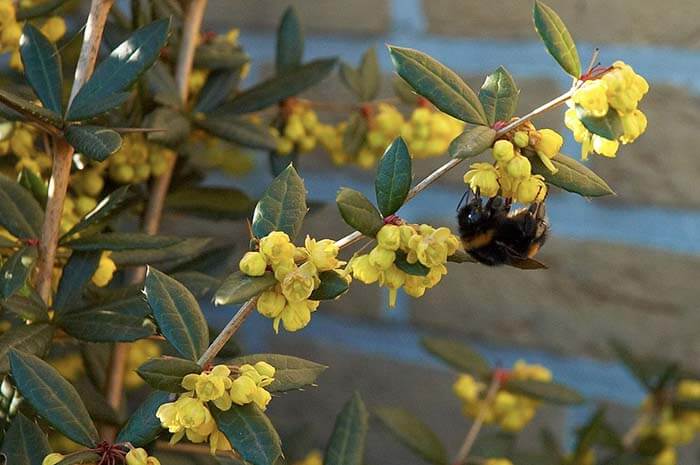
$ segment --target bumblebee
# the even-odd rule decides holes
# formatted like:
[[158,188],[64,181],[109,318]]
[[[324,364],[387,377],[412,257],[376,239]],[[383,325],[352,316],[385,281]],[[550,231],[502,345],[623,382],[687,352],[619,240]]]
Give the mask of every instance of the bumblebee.
[[546,217],[544,201],[532,203],[528,208],[511,211],[512,200],[501,196],[492,197],[482,202],[480,194],[468,190],[465,194],[467,203],[459,209],[457,216],[461,238],[466,252],[476,261],[490,266],[507,265],[525,269],[547,268],[546,266],[533,258],[547,239],[549,227]]

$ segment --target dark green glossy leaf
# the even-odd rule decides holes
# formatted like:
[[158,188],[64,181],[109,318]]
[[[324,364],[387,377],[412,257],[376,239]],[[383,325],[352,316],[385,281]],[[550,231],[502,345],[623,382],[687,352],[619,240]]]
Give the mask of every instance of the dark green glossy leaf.
[[246,53],[242,51],[238,45],[228,43],[224,41],[216,41],[200,45],[196,50],[194,60],[194,67],[198,68],[217,69],[223,69],[230,70],[234,68],[240,67],[249,62],[250,59]]
[[66,140],[75,148],[76,152],[80,153],[95,161],[103,161],[109,156],[117,152],[121,147],[122,143],[122,139],[119,133],[110,129],[98,126],[82,125],[70,125],[65,131]]
[[273,231],[281,231],[287,233],[292,240],[296,237],[307,211],[306,198],[306,191],[303,180],[291,165],[273,180],[256,206],[253,216],[252,228],[255,236],[259,238],[266,236]]
[[239,304],[244,302],[257,295],[276,284],[277,281],[271,272],[265,272],[264,276],[254,277],[248,276],[238,271],[229,275],[223,282],[221,286],[216,292],[214,300],[215,305]]
[[210,133],[227,141],[236,143],[246,147],[267,150],[274,150],[277,143],[267,127],[253,122],[246,118],[233,116],[211,116],[201,120],[196,120],[196,125]]
[[46,16],[63,5],[68,0],[47,0],[36,4],[32,4],[32,6],[24,6],[16,10],[16,17],[17,21],[22,21]]
[[375,182],[375,189],[378,208],[382,215],[386,217],[396,212],[403,204],[407,196],[411,186],[412,180],[412,163],[408,148],[403,139],[399,137],[393,141],[391,145],[387,148],[379,162]]
[[409,263],[407,260],[407,254],[401,251],[397,251],[396,256],[394,263],[396,267],[408,274],[415,276],[425,276],[429,273],[430,269],[418,261],[414,263]]
[[532,380],[519,380],[511,379],[506,382],[504,388],[509,391],[549,403],[567,405],[583,403],[584,399],[580,394],[571,388],[557,383]]
[[337,272],[332,270],[319,273],[320,283],[318,288],[314,290],[309,298],[312,300],[329,300],[334,299],[344,294],[349,288],[347,280]]
[[188,261],[200,256],[210,242],[210,239],[204,238],[188,238],[174,245],[155,249],[139,249],[114,251],[111,256],[112,259],[118,267],[167,264],[178,263],[184,261]]
[[219,288],[222,283],[222,279],[197,271],[184,271],[171,274],[171,276],[183,284],[198,299],[208,298]]
[[93,211],[89,212],[85,217],[65,234],[61,237],[61,244],[65,243],[66,240],[79,232],[85,231],[89,229],[98,229],[102,227],[109,221],[121,212],[128,204],[132,197],[129,191],[129,186],[122,186],[111,193],[98,204]]
[[24,68],[25,77],[42,103],[44,107],[58,114],[62,114],[63,110],[62,103],[62,90],[63,78],[61,70],[60,55],[55,45],[51,42],[35,27],[29,23],[25,23],[20,41],[20,52]]
[[559,154],[550,160],[558,170],[556,174],[552,174],[542,163],[537,157],[530,157],[533,174],[540,174],[545,178],[546,182],[571,192],[587,197],[596,197],[608,195],[614,195],[615,193],[606,182],[591,170],[581,163],[572,158],[563,154]]
[[170,393],[161,391],[157,391],[150,394],[131,416],[117,436],[116,443],[130,443],[136,447],[144,447],[154,441],[163,430],[160,420],[156,417],[156,413],[159,407],[170,400]]
[[359,99],[361,100],[363,92],[361,80],[359,72],[350,65],[341,61],[339,68],[339,74],[342,82],[349,91]]
[[213,71],[209,74],[205,83],[197,98],[197,102],[194,108],[194,113],[206,113],[214,110],[229,97],[239,84],[241,75],[239,70],[233,71],[230,69],[221,69]]
[[424,423],[408,411],[398,408],[383,407],[375,410],[374,412],[381,421],[398,440],[428,462],[437,465],[443,465],[448,463],[448,459],[446,451],[438,436]]
[[254,364],[261,361],[266,362],[273,366],[276,370],[273,383],[269,385],[266,389],[271,392],[280,392],[301,389],[315,384],[316,380],[328,367],[311,361],[287,355],[271,354],[256,354],[246,356],[238,357],[227,362],[232,365]]
[[369,128],[366,118],[361,113],[357,112],[351,115],[343,133],[342,146],[344,152],[352,157],[356,156],[365,142]]
[[255,404],[251,403],[244,406],[233,405],[226,413],[213,407],[212,413],[220,430],[226,435],[234,449],[238,452],[245,461],[255,465],[274,465],[283,456],[281,448],[281,441],[278,434],[269,419]]
[[362,58],[358,71],[358,75],[361,85],[362,92],[360,97],[364,101],[369,101],[373,100],[377,97],[380,87],[381,77],[375,48],[373,47],[366,51]]
[[44,182],[40,176],[29,169],[25,167],[20,173],[17,182],[30,191],[32,195],[42,207],[45,207],[48,196],[48,185]]
[[9,365],[8,354],[11,349],[17,349],[27,353],[35,354],[41,356],[45,355],[50,345],[54,330],[51,325],[43,323],[36,323],[29,325],[19,325],[12,328],[0,336],[0,373],[7,373],[10,367]]
[[375,206],[360,192],[349,188],[341,188],[336,198],[336,202],[341,215],[347,224],[368,237],[374,237],[384,224],[382,216]]
[[64,268],[59,284],[57,293],[54,300],[53,305],[57,317],[69,312],[69,309],[79,307],[83,299],[83,291],[85,287],[90,281],[98,267],[101,253],[99,252],[74,252],[71,256]]
[[577,79],[581,74],[581,66],[579,57],[574,40],[563,22],[556,12],[548,6],[540,1],[536,0],[533,11],[533,18],[536,30],[544,43],[548,51],[566,72]]
[[324,459],[324,465],[362,465],[364,453],[366,435],[368,430],[368,414],[365,406],[359,394],[355,393],[350,401],[346,403],[343,409],[337,417],[334,429],[325,450]]
[[465,159],[474,157],[479,155],[491,147],[495,141],[496,131],[490,127],[484,126],[469,126],[458,136],[451,142],[448,148],[449,155],[453,158]]
[[304,48],[304,38],[299,18],[295,9],[293,6],[289,6],[285,11],[282,17],[277,31],[276,54],[276,70],[279,75],[300,65],[302,60]]
[[615,140],[624,134],[624,130],[621,118],[616,110],[612,109],[603,117],[597,117],[589,115],[580,105],[576,105],[576,112],[581,122],[587,130],[597,135],[610,140]]
[[184,392],[184,388],[181,386],[182,380],[186,375],[196,373],[201,373],[202,369],[198,364],[192,361],[173,357],[160,357],[151,359],[140,366],[136,371],[138,375],[152,387],[158,390],[175,393]]
[[3,299],[0,304],[3,310],[13,313],[20,317],[21,319],[33,322],[43,322],[48,321],[48,309],[36,292],[32,288],[33,295],[28,296],[15,295],[8,299]]
[[152,96],[154,101],[162,105],[169,106],[173,108],[181,108],[182,104],[175,80],[168,66],[161,61],[156,61],[150,69],[144,74],[149,91]]
[[11,349],[9,356],[12,374],[14,380],[19,391],[32,406],[37,413],[45,419],[56,429],[71,440],[87,447],[94,447],[99,440],[99,435],[80,397],[73,386],[69,383],[50,365],[33,355]]
[[4,90],[0,89],[0,103],[24,116],[47,124],[59,128],[63,126],[63,120],[60,114],[54,112],[47,108],[41,107],[24,98],[11,93]]
[[22,287],[26,283],[30,273],[34,267],[38,255],[36,247],[28,246],[21,248],[9,257],[2,265],[0,269],[0,290],[2,294],[2,298],[9,298]]
[[51,451],[47,436],[39,426],[34,422],[28,419],[20,412],[12,421],[3,441],[3,446],[1,452],[5,455],[6,463],[14,465],[42,465],[43,460]]
[[136,31],[124,42],[114,49],[110,55],[97,66],[92,76],[81,88],[68,108],[66,118],[70,120],[83,120],[96,116],[107,109],[100,103],[107,99],[124,92],[154,63],[167,40],[170,23],[168,19],[160,19]]
[[147,134],[147,139],[167,146],[175,146],[185,140],[190,133],[191,127],[190,121],[179,111],[175,109],[167,107],[159,107],[144,117],[143,126],[156,130]]
[[108,403],[103,393],[98,390],[88,379],[83,378],[79,378],[71,382],[80,396],[90,416],[94,421],[106,424],[117,426],[121,425],[124,420],[123,416],[116,412],[114,408]]
[[73,311],[61,318],[59,324],[65,332],[79,340],[89,342],[131,342],[151,336],[156,333],[156,328],[152,321],[141,316],[125,314],[101,309],[87,309],[79,311]]
[[485,111],[489,124],[492,125],[498,121],[509,121],[515,113],[517,107],[520,91],[512,76],[505,68],[501,66],[493,73],[487,76],[479,92],[479,98]]
[[0,226],[4,227],[13,235],[21,239],[28,238],[38,238],[43,224],[44,214],[38,202],[33,198],[32,194],[19,184],[3,175],[0,175]]
[[94,234],[86,237],[81,237],[68,241],[64,245],[76,251],[97,251],[108,250],[113,251],[122,250],[145,249],[157,249],[172,246],[180,243],[185,239],[173,236],[151,235],[144,233],[133,233],[107,232]]
[[427,99],[440,110],[456,118],[469,123],[479,125],[487,125],[488,121],[482,105],[474,91],[453,71],[428,55],[413,49],[389,46],[389,50],[397,73],[419,94]]
[[289,69],[283,74],[269,79],[239,94],[235,98],[219,107],[215,114],[238,114],[254,112],[266,108],[283,100],[298,94],[323,80],[332,70],[336,64],[336,59],[318,59],[303,65]]
[[178,352],[184,357],[191,360],[197,360],[208,347],[208,330],[204,316],[194,296],[180,283],[156,269],[149,267],[146,277],[144,291],[155,318],[162,333]]
[[243,192],[234,188],[212,187],[193,187],[185,186],[168,195],[166,202],[166,207],[185,214],[216,220],[238,220],[249,217],[255,206],[255,202]]
[[439,358],[455,369],[461,372],[470,373],[482,377],[486,377],[490,376],[492,368],[490,364],[483,357],[468,346],[459,342],[449,339],[433,337],[424,337],[421,341],[424,348],[433,355]]

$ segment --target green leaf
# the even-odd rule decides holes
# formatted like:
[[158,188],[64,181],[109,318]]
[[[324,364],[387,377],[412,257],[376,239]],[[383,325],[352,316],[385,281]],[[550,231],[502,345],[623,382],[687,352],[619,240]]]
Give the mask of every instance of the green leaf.
[[341,188],[336,198],[336,202],[341,215],[347,224],[368,237],[374,237],[384,224],[382,216],[378,209],[360,192],[349,188]]
[[359,99],[362,99],[362,86],[360,78],[359,72],[350,65],[342,61],[339,66],[339,74],[342,82],[349,91]]
[[81,305],[83,298],[83,291],[91,279],[98,267],[101,254],[100,252],[74,252],[65,266],[59,282],[58,290],[54,300],[53,305],[57,317],[60,317],[70,309],[75,308]]
[[213,71],[209,74],[205,83],[202,89],[197,96],[197,102],[194,108],[194,113],[206,113],[214,110],[229,97],[239,84],[241,77],[240,71],[232,72],[231,69],[222,69]]
[[267,272],[263,275],[258,277],[252,277],[244,274],[240,271],[236,271],[228,276],[216,292],[214,299],[215,305],[239,304],[244,302],[266,290],[276,284],[277,282],[272,272]]
[[136,371],[139,376],[154,389],[175,393],[184,392],[181,382],[186,375],[195,373],[199,374],[202,370],[198,364],[192,361],[173,357],[165,356],[151,359],[140,366]]
[[103,161],[109,156],[115,153],[121,148],[122,142],[121,136],[115,131],[104,127],[85,125],[69,125],[65,131],[66,140],[75,148],[76,152],[80,153],[95,161]]
[[575,78],[581,77],[581,66],[577,48],[571,35],[563,22],[556,12],[548,6],[540,1],[536,0],[533,11],[533,18],[535,27],[543,42],[548,51],[566,72]]
[[345,405],[343,409],[337,417],[333,432],[328,442],[324,456],[324,465],[362,465],[363,461],[365,442],[368,426],[368,413],[359,393],[355,393],[351,399]]
[[396,97],[403,103],[414,106],[418,105],[419,101],[422,97],[416,94],[412,87],[402,78],[399,76],[394,76],[392,80],[392,89]]
[[407,254],[402,251],[396,251],[396,257],[394,263],[396,267],[408,274],[416,276],[425,276],[429,273],[430,269],[418,261],[414,263],[409,263],[407,260]]
[[184,116],[181,112],[175,109],[167,107],[158,107],[144,118],[143,125],[148,128],[157,129],[158,131],[149,132],[147,135],[148,140],[172,147],[184,141],[190,133],[191,127],[190,120]]
[[490,127],[484,126],[469,126],[458,136],[452,140],[448,148],[449,155],[453,158],[465,159],[474,157],[479,155],[491,147],[495,141],[496,135],[496,131]]
[[196,120],[195,124],[211,134],[227,141],[236,143],[246,147],[265,150],[274,150],[277,143],[267,127],[253,122],[246,118],[233,116],[210,116],[202,120]]
[[44,322],[48,321],[48,309],[36,292],[32,288],[33,295],[27,297],[19,295],[14,295],[8,299],[0,300],[0,305],[3,310],[13,313],[20,317],[21,319],[33,322]]
[[183,357],[192,360],[196,360],[201,356],[208,346],[208,330],[205,318],[194,296],[180,283],[156,269],[149,267],[146,275],[144,291],[155,318],[163,335]]
[[90,342],[131,342],[151,336],[156,333],[156,328],[152,321],[142,316],[125,314],[99,308],[73,311],[61,318],[59,324],[65,332],[79,340]]
[[589,115],[588,112],[579,105],[576,105],[576,111],[580,120],[587,130],[606,139],[615,140],[624,134],[624,130],[621,118],[616,110],[609,110],[605,116],[601,117],[597,117]]
[[255,206],[255,202],[243,192],[234,188],[212,187],[195,187],[185,186],[168,195],[166,199],[166,207],[185,214],[216,220],[239,220],[249,217]]
[[25,167],[20,173],[18,179],[18,183],[30,191],[35,200],[43,207],[45,207],[48,196],[48,185],[44,182],[40,176],[29,169]]
[[230,101],[220,106],[213,114],[238,114],[254,112],[268,107],[281,101],[298,94],[323,80],[332,70],[336,63],[336,59],[318,59],[288,70],[283,74],[271,78],[239,94]]
[[95,116],[108,109],[99,103],[126,91],[155,61],[166,42],[170,25],[169,19],[160,19],[134,32],[127,40],[123,42],[104,60],[97,67],[92,76],[81,88],[68,108],[66,119],[73,120],[84,120]]
[[512,379],[505,382],[504,389],[509,391],[539,400],[550,403],[566,405],[580,404],[585,400],[578,392],[566,386],[557,383],[531,380],[518,380]]
[[269,385],[266,389],[271,392],[280,392],[300,389],[315,384],[316,380],[328,367],[311,361],[287,355],[271,354],[257,354],[234,358],[227,363],[233,365],[254,364],[261,361],[266,362],[273,366],[276,370],[273,383]]
[[63,120],[60,114],[54,112],[47,108],[41,107],[24,98],[5,91],[0,88],[0,103],[19,113],[25,117],[39,121],[58,128],[62,127]]
[[595,173],[584,165],[574,159],[563,154],[559,154],[550,160],[558,170],[556,174],[552,174],[547,167],[542,164],[538,157],[530,157],[533,174],[539,174],[543,176],[546,182],[571,192],[579,194],[586,197],[596,197],[615,194],[608,184]]
[[411,186],[412,180],[412,163],[408,148],[403,140],[400,136],[388,147],[379,161],[375,182],[375,189],[378,208],[382,215],[386,217],[396,212],[403,204],[407,196]]
[[254,465],[274,465],[283,456],[280,438],[269,419],[255,404],[251,403],[244,406],[233,405],[230,410],[223,412],[213,407],[212,413],[220,430],[226,435],[234,449],[241,455],[242,459]]
[[129,186],[122,186],[111,193],[98,204],[93,211],[89,212],[84,218],[61,237],[60,245],[63,245],[67,239],[78,233],[91,229],[101,228],[114,217],[124,210],[132,196],[129,190]]
[[50,365],[33,355],[12,349],[9,353],[9,358],[13,378],[19,391],[28,401],[37,413],[45,419],[53,427],[71,440],[87,447],[94,447],[99,440],[99,435],[80,397],[73,386],[69,383]]
[[29,325],[17,325],[1,335],[0,336],[0,373],[7,373],[10,367],[9,365],[8,354],[10,350],[17,349],[27,353],[35,354],[41,356],[45,355],[50,345],[54,330],[51,325],[43,323],[37,323]]
[[389,46],[389,50],[397,73],[419,94],[427,99],[440,110],[460,120],[477,125],[488,125],[488,120],[480,101],[474,92],[456,73],[428,55],[413,49]]
[[509,121],[515,113],[518,103],[520,90],[509,72],[502,65],[493,73],[487,76],[479,92],[479,98],[485,111],[489,124],[492,125],[498,121]]
[[36,247],[27,246],[21,248],[8,258],[2,265],[0,269],[0,289],[3,298],[9,298],[22,287],[26,283],[30,273],[34,267],[38,255]]
[[196,50],[194,60],[194,67],[218,70],[226,70],[230,71],[235,68],[241,67],[251,60],[246,53],[242,51],[238,45],[232,44],[222,41],[216,41],[200,45]]
[[306,198],[306,190],[302,179],[291,165],[273,180],[256,206],[253,216],[252,228],[255,236],[259,238],[266,236],[273,231],[281,231],[287,233],[292,240],[296,237],[307,211]]
[[183,240],[177,244],[171,246],[154,249],[139,249],[114,251],[111,256],[112,259],[118,267],[166,264],[171,264],[191,260],[201,254],[210,242],[210,239],[204,238],[189,238]]
[[343,133],[342,146],[344,152],[353,157],[357,155],[365,141],[369,129],[367,120],[361,113],[357,112],[351,115]]
[[28,238],[38,238],[43,225],[44,214],[39,204],[26,189],[14,181],[0,174],[0,226],[4,227],[13,235],[21,239]]
[[448,463],[448,458],[444,446],[437,435],[424,423],[408,411],[398,408],[383,407],[375,410],[374,412],[381,421],[399,441],[430,463],[438,465],[444,465]]
[[628,370],[640,383],[644,387],[648,390],[652,390],[655,383],[656,374],[658,370],[643,361],[636,358],[631,352],[622,342],[615,340],[610,340],[609,344],[612,350],[617,357]]
[[63,5],[68,0],[47,0],[40,3],[34,4],[30,6],[18,8],[16,12],[16,20],[21,21],[43,17],[48,15]]
[[304,48],[304,39],[300,21],[294,6],[289,6],[285,11],[282,17],[277,31],[276,54],[276,70],[277,74],[282,74],[300,65],[302,60]]
[[42,103],[44,107],[58,114],[62,114],[62,90],[63,78],[61,70],[60,55],[55,45],[51,42],[35,27],[29,23],[25,23],[20,41],[20,52],[24,68],[25,77]]
[[98,251],[107,250],[111,251],[122,250],[145,249],[157,249],[172,246],[184,242],[183,238],[173,236],[151,235],[144,233],[132,233],[108,232],[95,234],[85,237],[80,237],[69,241],[63,244],[75,251]]
[[381,77],[375,48],[373,47],[367,50],[363,56],[358,71],[358,76],[360,81],[362,92],[360,96],[363,101],[370,101],[376,99],[380,87]]
[[156,413],[159,407],[170,400],[170,393],[161,391],[157,391],[150,394],[131,416],[118,435],[114,443],[130,443],[136,447],[144,447],[154,441],[163,430],[160,420],[156,417]]
[[149,92],[152,96],[154,101],[162,105],[169,106],[175,108],[181,108],[182,104],[176,82],[168,66],[161,61],[156,61],[150,69],[144,75]]
[[433,355],[439,358],[458,371],[474,374],[480,377],[486,377],[490,376],[492,369],[491,365],[482,356],[466,345],[453,340],[435,337],[424,337],[421,341],[424,348]]
[[22,413],[18,413],[12,421],[3,441],[2,453],[5,455],[5,463],[15,465],[42,465],[43,460],[51,451],[47,436],[39,426],[34,422],[26,418]]
[[331,270],[322,272],[319,275],[320,283],[319,287],[314,290],[309,298],[312,300],[329,300],[334,299],[345,293],[349,288],[347,280],[336,271]]

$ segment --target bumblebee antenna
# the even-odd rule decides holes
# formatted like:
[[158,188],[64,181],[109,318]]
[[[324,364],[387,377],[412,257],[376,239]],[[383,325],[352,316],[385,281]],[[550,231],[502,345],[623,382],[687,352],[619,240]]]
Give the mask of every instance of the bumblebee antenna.
[[465,198],[468,203],[469,199],[469,196],[471,192],[471,188],[467,188],[461,198],[456,209],[458,212],[465,201]]

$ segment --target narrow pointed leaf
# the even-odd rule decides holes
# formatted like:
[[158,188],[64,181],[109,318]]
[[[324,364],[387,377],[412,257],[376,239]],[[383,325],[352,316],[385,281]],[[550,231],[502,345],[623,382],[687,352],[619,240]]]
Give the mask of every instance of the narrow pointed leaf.
[[223,117],[219,116],[210,116],[205,119],[195,121],[196,125],[210,133],[225,140],[239,144],[246,147],[265,150],[274,150],[277,145],[268,128],[244,118],[227,116]]
[[361,100],[363,92],[361,80],[359,72],[350,65],[346,63],[341,62],[339,69],[339,74],[342,82],[349,91],[353,93],[357,98]]
[[349,290],[349,286],[347,280],[336,271],[331,270],[319,273],[320,285],[314,290],[309,298],[312,300],[329,300],[334,299],[342,295]]
[[15,349],[28,353],[40,356],[44,356],[49,348],[54,331],[54,329],[51,325],[43,323],[36,323],[36,324],[16,326],[1,335],[0,336],[0,373],[7,373],[10,368],[8,354],[10,350]]
[[498,121],[509,121],[515,113],[519,98],[520,91],[512,76],[505,68],[501,66],[493,73],[487,76],[485,81],[480,90],[479,94],[479,98],[484,108],[489,124],[492,125]]
[[363,115],[358,112],[351,115],[343,134],[342,144],[343,152],[353,157],[357,155],[365,142],[369,128],[367,120]]
[[359,394],[355,393],[351,400],[346,403],[343,409],[337,417],[334,429],[326,448],[324,456],[324,465],[362,465],[364,453],[366,436],[368,429],[368,414],[365,406]]
[[117,189],[111,193],[98,204],[93,211],[89,212],[85,217],[65,234],[61,237],[61,244],[65,243],[66,239],[71,237],[78,233],[89,229],[98,228],[105,225],[111,219],[119,213],[121,213],[132,197],[129,191],[129,186],[124,186]]
[[424,337],[421,342],[425,349],[429,352],[442,360],[452,367],[459,371],[474,374],[481,377],[485,377],[490,375],[492,369],[490,365],[483,357],[466,345],[453,340],[433,337]]
[[530,157],[533,173],[542,175],[548,183],[577,194],[587,197],[596,197],[608,195],[614,195],[615,193],[605,181],[595,173],[587,167],[574,159],[563,154],[559,154],[550,160],[558,170],[556,174],[552,174],[547,167],[545,167],[537,157]]
[[0,292],[3,298],[9,298],[15,294],[19,289],[23,287],[35,265],[38,255],[36,247],[27,246],[21,248],[9,257],[2,265],[0,269]]
[[155,235],[151,235],[144,233],[134,233],[106,232],[78,238],[68,241],[64,245],[76,251],[96,251],[107,250],[111,251],[141,249],[157,249],[172,246],[181,243],[185,239],[175,236]]
[[504,389],[514,393],[524,395],[539,400],[550,403],[566,405],[579,404],[583,402],[584,398],[576,391],[566,386],[552,382],[547,382],[532,380],[512,380],[505,382]]
[[214,300],[215,305],[240,304],[244,302],[266,290],[276,284],[276,280],[274,276],[271,272],[265,272],[264,276],[254,277],[248,276],[239,271],[228,276],[216,292]]
[[488,121],[482,105],[474,91],[453,71],[425,53],[413,49],[390,46],[389,50],[397,73],[419,94],[427,99],[440,110],[456,118],[469,123],[480,125],[487,125]]
[[147,139],[170,147],[174,147],[184,141],[190,133],[191,127],[190,120],[178,110],[168,107],[159,107],[144,117],[143,126],[156,130],[147,134]]
[[361,84],[362,93],[361,97],[363,101],[370,101],[376,98],[380,87],[381,77],[375,48],[371,47],[363,56],[358,71]]
[[266,362],[273,366],[276,370],[273,383],[265,388],[271,392],[281,392],[301,389],[314,384],[316,380],[328,367],[311,361],[292,356],[275,354],[255,354],[234,358],[226,363],[233,365],[254,364],[261,361]]
[[162,105],[180,109],[182,105],[176,82],[168,66],[161,61],[156,61],[150,69],[144,75],[149,91],[152,96],[154,101]]
[[403,139],[399,137],[393,141],[391,145],[387,148],[379,162],[375,182],[375,189],[377,201],[377,205],[382,215],[386,217],[396,212],[403,204],[411,187],[412,179],[412,166],[411,157],[407,147]]
[[65,134],[66,140],[75,148],[76,152],[80,153],[95,161],[103,161],[109,156],[117,152],[121,147],[122,143],[122,139],[119,133],[110,129],[98,126],[82,125],[71,125],[66,129]]
[[166,208],[190,215],[215,220],[239,220],[250,217],[255,207],[255,202],[246,194],[240,190],[234,188],[212,187],[195,187],[185,186],[169,194],[166,200]]
[[486,126],[468,126],[460,135],[453,139],[448,148],[449,155],[453,158],[465,159],[474,157],[479,155],[488,149],[493,145],[496,135],[496,131],[490,127]]
[[208,345],[208,330],[204,316],[194,296],[180,283],[156,269],[149,267],[146,278],[144,291],[155,318],[161,331],[168,341],[182,356],[193,361],[198,359],[206,349]]
[[34,422],[30,420],[20,412],[11,422],[10,427],[5,436],[1,452],[5,455],[7,464],[18,465],[42,465],[43,460],[51,451],[47,436],[39,426]]
[[300,65],[302,60],[304,48],[304,39],[299,17],[294,7],[290,6],[285,11],[282,17],[277,31],[276,54],[276,70],[279,75]]
[[344,220],[347,224],[368,237],[374,237],[384,224],[382,215],[376,207],[360,192],[349,188],[341,188],[336,198],[336,202],[341,215]]
[[45,207],[48,196],[48,186],[38,174],[25,167],[20,173],[17,182],[30,191],[35,200],[40,204],[42,208]]
[[65,118],[70,121],[77,121],[88,120],[108,112],[116,109],[125,103],[132,96],[130,91],[116,92],[99,100],[90,101],[89,104],[85,103],[80,106],[76,106],[75,101],[70,106]]
[[216,109],[222,103],[227,99],[239,84],[241,77],[240,72],[229,69],[214,70],[209,74],[205,83],[197,98],[197,102],[194,108],[194,112],[206,113]]
[[11,93],[4,90],[0,89],[0,104],[4,105],[22,115],[42,122],[52,126],[60,128],[63,124],[63,120],[60,114],[54,112],[47,108],[39,106],[24,98]]
[[156,331],[156,327],[151,320],[141,316],[125,314],[101,309],[87,309],[79,311],[73,311],[61,318],[60,325],[65,332],[79,340],[87,342],[133,342],[154,335]]
[[22,21],[46,16],[48,15],[68,1],[69,0],[48,0],[46,1],[17,9],[16,16],[17,21]]
[[80,397],[73,386],[67,381],[51,366],[36,356],[15,350],[11,350],[9,354],[12,375],[18,389],[23,396],[31,405],[37,413],[45,419],[53,427],[71,440],[87,447],[94,447],[99,440],[99,435]]
[[154,389],[175,393],[184,392],[184,389],[181,384],[183,379],[186,375],[195,373],[199,374],[202,370],[198,364],[192,361],[173,357],[158,357],[150,360],[142,364],[136,371],[139,376]]
[[62,77],[60,56],[55,45],[51,42],[35,27],[29,23],[25,23],[20,41],[20,52],[24,68],[25,77],[42,103],[44,107],[58,114],[63,114],[62,101]]
[[54,300],[53,307],[58,317],[80,306],[83,300],[83,292],[86,286],[90,281],[98,267],[101,254],[101,252],[91,251],[89,252],[74,252],[69,259],[64,269],[60,279],[57,293]]
[[8,299],[3,299],[0,304],[3,310],[13,313],[22,319],[34,322],[44,322],[48,320],[48,309],[37,293],[33,289],[31,290],[34,295],[27,297],[19,295],[15,295]]
[[13,235],[19,238],[38,238],[43,224],[44,214],[38,202],[33,198],[32,194],[19,184],[3,175],[0,175],[0,226],[4,227]]
[[233,447],[245,461],[253,465],[275,465],[279,459],[283,456],[280,438],[269,419],[253,402],[244,406],[235,405],[226,412],[213,408],[212,413],[220,430],[225,434]]
[[111,258],[118,267],[167,264],[172,265],[182,262],[188,262],[201,255],[211,241],[209,238],[188,238],[174,245],[166,247],[147,249],[138,249],[113,251]]
[[254,112],[266,108],[283,100],[298,94],[323,80],[332,70],[336,63],[336,59],[319,59],[288,70],[283,74],[269,79],[239,94],[235,98],[219,107],[213,114],[238,114]]
[[241,67],[250,61],[250,57],[246,53],[241,50],[240,46],[221,41],[216,41],[203,44],[197,47],[194,59],[194,67],[199,68],[205,68],[213,70],[228,70],[230,73],[232,69]]
[[107,59],[99,63],[92,76],[82,87],[71,103],[66,116],[70,120],[81,120],[100,114],[93,108],[100,102],[117,94],[125,92],[155,61],[166,42],[170,25],[169,19],[160,19],[136,31],[124,42],[114,49]]
[[397,408],[383,407],[378,409],[374,412],[381,421],[398,440],[406,446],[415,452],[429,463],[437,465],[444,465],[448,463],[448,458],[444,446],[437,435],[424,423],[412,414],[403,409]]
[[301,226],[307,211],[306,198],[306,190],[302,179],[291,165],[276,177],[267,189],[255,208],[252,225],[254,235],[259,238],[266,236],[273,231],[281,231],[287,233],[291,239],[295,238]]
[[533,18],[536,30],[544,43],[548,51],[564,70],[573,77],[578,78],[581,74],[581,66],[577,48],[571,35],[562,20],[553,9],[540,1],[536,0],[533,12]]
[[130,443],[136,447],[144,447],[154,441],[163,430],[160,420],[156,417],[156,413],[159,407],[170,400],[170,393],[161,391],[157,391],[150,394],[131,416],[117,436],[116,443]]

